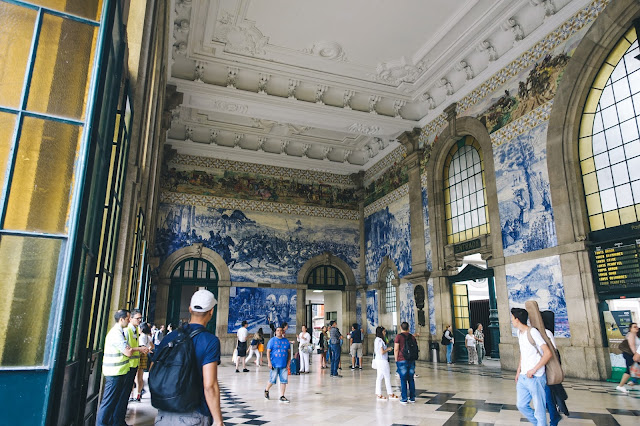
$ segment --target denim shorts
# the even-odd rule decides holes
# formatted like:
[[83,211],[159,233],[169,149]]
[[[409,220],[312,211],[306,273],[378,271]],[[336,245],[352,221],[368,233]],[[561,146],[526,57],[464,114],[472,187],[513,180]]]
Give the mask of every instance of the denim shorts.
[[288,382],[288,371],[287,367],[275,367],[270,370],[270,383],[275,384],[277,383],[277,379],[279,375],[280,383],[283,384],[287,384]]

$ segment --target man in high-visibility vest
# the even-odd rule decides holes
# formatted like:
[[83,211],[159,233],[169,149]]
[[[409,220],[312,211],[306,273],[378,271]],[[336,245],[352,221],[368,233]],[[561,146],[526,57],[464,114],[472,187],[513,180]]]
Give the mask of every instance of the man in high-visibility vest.
[[128,345],[132,350],[129,360],[129,369],[126,375],[124,385],[117,404],[115,414],[117,422],[114,424],[117,426],[126,426],[125,420],[129,398],[137,372],[141,352],[146,354],[149,352],[149,348],[145,346],[139,346],[138,340],[139,336],[139,332],[138,328],[142,320],[142,315],[139,310],[135,309],[131,311],[129,324],[124,330],[126,340]]
[[106,336],[102,372],[105,378],[105,382],[102,399],[97,416],[97,426],[110,425],[119,425],[120,421],[117,417],[116,412],[116,408],[124,389],[126,378],[130,369],[130,358],[133,353],[133,349],[128,344],[126,338],[126,332],[130,319],[130,312],[124,309],[120,309],[113,315],[116,323]]

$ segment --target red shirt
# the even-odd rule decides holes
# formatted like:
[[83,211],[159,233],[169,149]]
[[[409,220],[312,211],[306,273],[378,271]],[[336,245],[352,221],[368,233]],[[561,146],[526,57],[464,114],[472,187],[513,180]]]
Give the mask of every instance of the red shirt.
[[405,361],[405,359],[403,355],[403,350],[405,343],[406,339],[414,339],[414,337],[409,333],[404,333],[404,332],[396,335],[394,342],[399,344],[399,350],[396,352],[394,352],[395,357],[396,361]]

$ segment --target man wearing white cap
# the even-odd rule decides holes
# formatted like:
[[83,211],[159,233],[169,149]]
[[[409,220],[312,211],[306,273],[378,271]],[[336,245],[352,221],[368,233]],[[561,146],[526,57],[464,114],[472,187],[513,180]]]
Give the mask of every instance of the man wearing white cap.
[[[217,368],[220,362],[220,340],[210,332],[202,332],[192,337],[197,361],[202,367],[203,391],[200,406],[196,411],[188,413],[181,413],[167,412],[159,410],[154,425],[167,425],[184,424],[208,426],[213,424],[222,426],[223,420],[220,405],[220,390],[217,378]],[[185,332],[190,333],[200,328],[204,328],[213,317],[213,309],[217,302],[213,294],[207,290],[197,290],[192,297],[189,308],[190,318],[189,324],[185,326]],[[178,336],[178,329],[167,335],[156,348],[156,354],[160,353],[161,349]]]

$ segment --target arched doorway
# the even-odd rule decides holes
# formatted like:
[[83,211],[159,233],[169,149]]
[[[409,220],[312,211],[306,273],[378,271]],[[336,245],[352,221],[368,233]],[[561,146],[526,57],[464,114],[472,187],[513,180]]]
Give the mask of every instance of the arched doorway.
[[[218,286],[219,276],[217,271],[209,261],[201,258],[187,258],[179,263],[172,271],[167,306],[167,322],[176,327],[182,322],[189,319],[189,305],[192,294],[199,289],[206,289],[212,292],[218,301]],[[207,327],[211,332],[215,333],[218,304],[214,308],[213,316]]]

